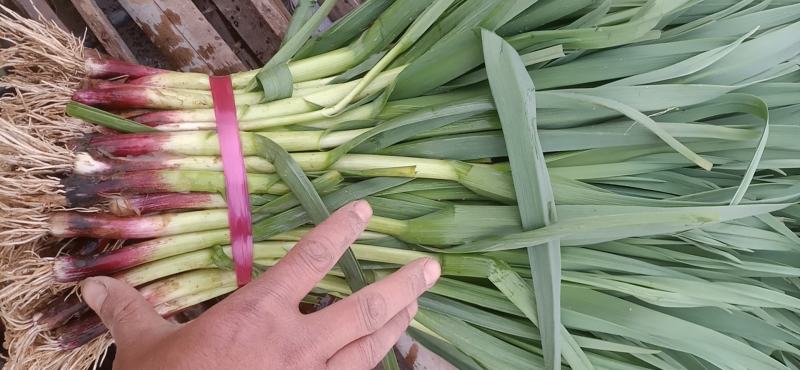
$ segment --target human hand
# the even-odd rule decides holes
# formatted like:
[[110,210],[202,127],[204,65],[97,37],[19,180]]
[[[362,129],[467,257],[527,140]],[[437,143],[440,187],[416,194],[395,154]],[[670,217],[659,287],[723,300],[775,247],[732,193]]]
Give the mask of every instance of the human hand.
[[343,207],[301,239],[281,261],[250,283],[211,308],[195,320],[185,324],[175,324],[160,317],[149,303],[135,289],[120,281],[106,277],[88,278],[82,285],[82,297],[100,317],[118,345],[114,366],[115,370],[142,369],[368,369],[374,367],[394,345],[417,311],[417,297],[435,283],[441,272],[437,262],[427,258],[414,261],[389,276],[322,310],[309,314],[299,312],[299,302],[333,266],[349,245],[353,243],[364,229],[373,212],[366,201],[357,201]]

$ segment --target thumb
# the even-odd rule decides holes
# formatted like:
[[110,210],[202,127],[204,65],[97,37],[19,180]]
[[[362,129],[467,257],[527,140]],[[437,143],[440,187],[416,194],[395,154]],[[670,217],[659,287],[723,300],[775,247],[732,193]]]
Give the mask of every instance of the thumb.
[[155,330],[169,326],[168,322],[161,317],[136,289],[121,281],[108,277],[92,277],[83,281],[81,285],[82,296],[84,300],[100,318],[118,344],[134,343]]

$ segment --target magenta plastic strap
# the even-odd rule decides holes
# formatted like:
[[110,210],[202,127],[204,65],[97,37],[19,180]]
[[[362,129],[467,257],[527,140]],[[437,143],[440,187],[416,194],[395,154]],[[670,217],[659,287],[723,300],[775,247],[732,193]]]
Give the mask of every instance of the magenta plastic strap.
[[251,278],[253,259],[253,248],[252,225],[246,171],[239,134],[239,126],[231,80],[229,76],[211,76],[209,79],[216,121],[226,189],[229,226],[231,238],[232,253],[237,282],[240,287],[248,283]]

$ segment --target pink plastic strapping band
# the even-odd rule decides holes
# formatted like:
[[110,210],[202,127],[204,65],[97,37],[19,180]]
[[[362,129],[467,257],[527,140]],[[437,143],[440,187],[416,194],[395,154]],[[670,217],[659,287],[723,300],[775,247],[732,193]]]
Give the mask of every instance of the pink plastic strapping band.
[[216,122],[226,188],[229,226],[231,238],[232,254],[238,286],[243,286],[251,280],[253,261],[253,240],[249,196],[245,166],[240,139],[238,119],[231,80],[229,76],[211,76],[209,79]]

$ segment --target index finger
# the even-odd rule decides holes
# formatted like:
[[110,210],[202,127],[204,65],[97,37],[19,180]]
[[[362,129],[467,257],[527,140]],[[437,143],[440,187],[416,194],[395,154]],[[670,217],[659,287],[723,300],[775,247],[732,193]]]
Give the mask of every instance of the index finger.
[[344,252],[358,237],[365,227],[372,214],[372,210],[366,201],[360,200],[346,205],[335,212],[331,216],[308,233],[274,266],[270,268],[248,286],[250,290],[259,292],[260,296],[269,296],[276,297],[282,302],[296,306],[332,268]]

